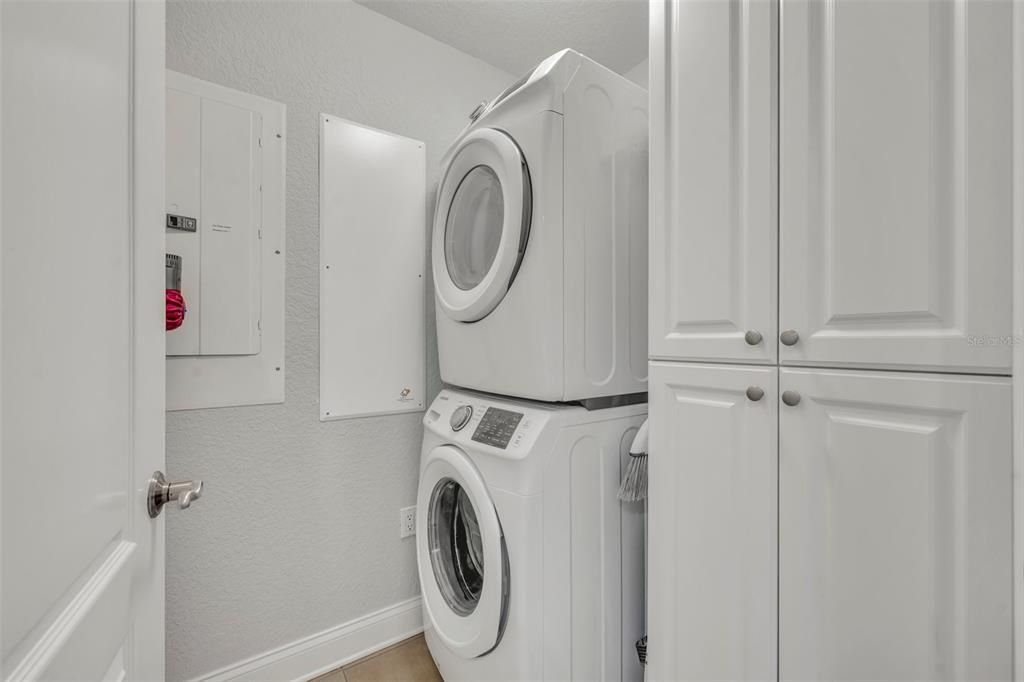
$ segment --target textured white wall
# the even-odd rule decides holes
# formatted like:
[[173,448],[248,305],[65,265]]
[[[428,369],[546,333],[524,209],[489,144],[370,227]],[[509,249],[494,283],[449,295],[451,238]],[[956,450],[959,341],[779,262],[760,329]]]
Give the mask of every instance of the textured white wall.
[[[167,10],[168,68],[287,103],[287,376],[285,405],[176,412],[168,414],[167,471],[174,478],[202,478],[207,485],[203,499],[187,513],[167,513],[167,679],[178,680],[194,677],[418,594],[413,540],[398,538],[398,508],[414,504],[421,433],[420,414],[324,423],[318,422],[318,113],[325,112],[426,141],[431,208],[441,155],[477,102],[501,91],[514,77],[351,2],[201,2],[169,0]],[[433,295],[428,295],[428,389],[431,397],[439,388],[433,320]]]

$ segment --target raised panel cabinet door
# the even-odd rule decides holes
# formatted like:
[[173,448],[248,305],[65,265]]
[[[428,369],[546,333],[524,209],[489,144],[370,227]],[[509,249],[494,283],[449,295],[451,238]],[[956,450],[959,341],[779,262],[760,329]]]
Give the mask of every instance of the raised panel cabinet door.
[[780,357],[781,363],[1008,373],[1011,360],[1011,147],[1012,79],[1011,2],[791,0],[781,9],[780,120]]
[[652,358],[699,360],[704,359],[771,364],[776,360],[777,221],[776,104],[778,3],[760,0],[669,0],[652,3],[652,49],[650,179],[650,352]]
[[779,539],[780,678],[784,680],[1008,680],[1012,674],[1012,539],[1011,383],[1009,379],[881,372],[786,369],[780,370]]
[[647,680],[767,680],[776,678],[777,568],[777,369],[742,366],[682,364],[655,362],[650,365],[649,553],[648,612],[649,649]]

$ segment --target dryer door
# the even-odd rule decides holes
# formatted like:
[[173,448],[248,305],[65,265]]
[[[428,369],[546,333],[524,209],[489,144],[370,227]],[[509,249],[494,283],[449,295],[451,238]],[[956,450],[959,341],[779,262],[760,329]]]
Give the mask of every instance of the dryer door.
[[448,316],[461,322],[473,322],[484,318],[498,305],[511,285],[518,270],[526,247],[532,214],[532,195],[527,165],[519,147],[505,132],[485,128],[470,133],[455,152],[439,187],[432,242],[432,264],[437,302]]
[[500,521],[484,482],[476,468],[464,453],[454,446],[444,445],[434,449],[429,455],[422,471],[417,503],[417,561],[426,614],[439,637],[450,650],[465,658],[473,658],[488,653],[500,642],[507,618],[509,591],[509,563]]

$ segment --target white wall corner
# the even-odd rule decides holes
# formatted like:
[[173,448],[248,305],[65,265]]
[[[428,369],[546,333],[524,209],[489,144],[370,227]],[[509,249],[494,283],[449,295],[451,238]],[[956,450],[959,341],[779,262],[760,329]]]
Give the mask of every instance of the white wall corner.
[[191,682],[226,682],[234,680],[261,681],[304,681],[343,666],[417,634],[423,630],[421,598],[417,596],[321,632],[224,667],[205,675],[194,678]]

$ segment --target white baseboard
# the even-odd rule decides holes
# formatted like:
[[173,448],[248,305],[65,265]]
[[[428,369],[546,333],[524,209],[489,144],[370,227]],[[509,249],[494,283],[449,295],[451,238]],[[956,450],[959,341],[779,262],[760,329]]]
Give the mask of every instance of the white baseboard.
[[313,635],[198,677],[191,682],[226,682],[234,680],[283,682],[287,681],[302,682],[345,665],[423,631],[421,597],[415,597]]

